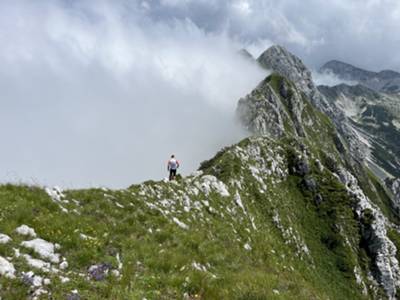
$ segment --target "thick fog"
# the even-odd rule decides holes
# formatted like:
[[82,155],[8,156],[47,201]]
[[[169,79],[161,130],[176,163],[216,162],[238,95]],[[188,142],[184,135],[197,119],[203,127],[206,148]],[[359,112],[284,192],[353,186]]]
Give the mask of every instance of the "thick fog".
[[[0,2],[0,135],[2,139],[0,150],[0,182],[20,182],[69,187],[103,186],[122,187],[148,179],[159,179],[166,176],[166,161],[172,153],[182,162],[182,174],[193,172],[202,160],[212,157],[221,147],[237,142],[246,134],[234,121],[234,111],[238,99],[251,91],[267,74],[236,53],[245,46],[255,57],[272,44],[281,44],[299,56],[314,70],[329,59],[337,59],[374,70],[389,68],[400,70],[399,37],[400,2],[393,0],[318,1],[182,0],[125,1],[53,0],[5,0]],[[338,79],[318,76],[315,81],[322,84],[336,84]]]
[[181,162],[181,172],[185,174],[194,171],[202,160],[210,158],[222,147],[239,141],[245,133],[234,121],[234,111],[238,99],[250,91],[265,76],[264,72],[237,54],[240,45],[223,34],[206,33],[187,19],[165,24],[142,18],[139,13],[132,11],[127,14],[122,5],[108,4],[92,6],[88,3],[83,7],[70,7],[53,2],[19,1],[1,5],[8,13],[0,22],[0,89],[1,93],[0,134],[2,141],[0,152],[0,180],[72,187],[99,186],[122,187],[148,179],[160,179],[166,176],[166,160],[174,153]]

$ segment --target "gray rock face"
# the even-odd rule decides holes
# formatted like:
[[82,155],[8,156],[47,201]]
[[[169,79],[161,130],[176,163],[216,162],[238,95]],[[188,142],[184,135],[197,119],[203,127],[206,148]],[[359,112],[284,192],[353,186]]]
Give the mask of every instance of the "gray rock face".
[[355,67],[349,64],[335,60],[332,60],[327,63],[321,67],[320,71],[324,73],[331,73],[344,80],[352,81],[357,82],[379,92],[383,92],[392,94],[396,94],[400,93],[400,73],[390,70],[386,70],[378,72],[374,72]]
[[293,82],[321,111],[325,111],[330,108],[321,96],[314,83],[312,77],[310,70],[305,66],[301,59],[291,53],[281,46],[276,45],[271,47],[261,54],[257,60],[262,67],[266,69],[271,70],[283,76]]
[[349,194],[353,196],[356,200],[356,214],[360,220],[365,212],[368,211],[372,216],[371,224],[362,226],[362,235],[368,246],[368,250],[375,266],[375,270],[373,273],[374,278],[384,289],[389,299],[396,299],[396,294],[397,290],[400,286],[400,270],[399,263],[396,257],[397,250],[392,241],[388,238],[387,233],[388,221],[379,208],[373,204],[370,200],[364,193],[358,184],[357,180],[351,173],[344,169],[338,171],[338,175],[341,181],[345,186]]
[[301,93],[285,79],[278,77],[272,77],[270,76],[260,83],[257,88],[244,98],[239,100],[237,110],[237,116],[245,127],[251,132],[257,134],[265,135],[276,138],[291,133],[300,136],[304,136],[305,132],[303,124],[302,115],[304,108],[304,104]]
[[333,87],[321,86],[318,87],[321,92],[337,110],[341,111],[346,118],[350,120],[349,124],[354,132],[360,137],[360,141],[369,149],[365,152],[367,163],[377,176],[383,178],[400,176],[400,97],[380,93],[370,89],[362,85],[350,86],[345,84],[341,84]]
[[400,216],[400,178],[399,178],[395,180],[392,185],[392,188],[391,188],[394,195],[392,202],[392,206],[396,209],[397,212]]
[[242,123],[250,132],[273,137],[281,137],[284,133],[284,128],[283,117],[284,111],[282,103],[279,100],[279,96],[275,93],[270,85],[268,85],[266,81],[261,82],[257,88],[244,98],[240,99],[238,103],[237,112],[238,117]]
[[276,45],[271,47],[261,54],[257,60],[261,66],[267,69],[272,70],[281,75],[285,77],[296,84],[307,94],[311,93],[314,86],[314,84],[312,80],[311,73],[303,63],[300,58],[296,57],[281,46]]

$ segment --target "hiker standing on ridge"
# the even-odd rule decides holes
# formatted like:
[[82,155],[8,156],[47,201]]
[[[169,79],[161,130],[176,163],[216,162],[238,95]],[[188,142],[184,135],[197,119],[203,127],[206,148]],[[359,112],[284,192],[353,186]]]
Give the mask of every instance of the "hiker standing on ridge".
[[175,179],[177,170],[179,167],[180,166],[178,160],[176,160],[174,155],[171,155],[171,159],[168,162],[167,168],[170,173],[169,175],[169,179],[170,181],[174,179]]

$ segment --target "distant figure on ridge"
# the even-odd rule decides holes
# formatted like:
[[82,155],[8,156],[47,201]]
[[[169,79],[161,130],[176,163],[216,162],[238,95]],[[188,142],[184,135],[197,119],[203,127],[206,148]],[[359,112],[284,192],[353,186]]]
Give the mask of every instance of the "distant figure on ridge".
[[176,160],[174,155],[171,155],[171,159],[168,161],[168,165],[167,168],[170,173],[169,175],[169,179],[170,181],[174,179],[175,179],[177,170],[178,169],[180,165],[178,161],[179,160]]

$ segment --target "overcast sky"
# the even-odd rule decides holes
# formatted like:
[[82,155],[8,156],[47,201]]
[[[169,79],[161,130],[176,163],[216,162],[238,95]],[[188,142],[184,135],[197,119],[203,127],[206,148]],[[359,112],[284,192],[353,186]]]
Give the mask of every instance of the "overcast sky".
[[236,54],[243,46],[256,56],[273,44],[281,44],[302,58],[310,68],[316,69],[323,63],[331,59],[339,59],[371,70],[390,69],[400,70],[400,1],[394,0],[273,1],[173,0],[145,1],[2,0],[0,4],[0,137],[0,182],[17,181],[67,187],[101,186],[122,187],[148,179],[159,179],[166,176],[166,160],[174,152],[182,162],[182,171],[185,175],[196,169],[200,161],[209,158],[223,146],[236,142],[246,135],[233,120],[237,100],[252,90],[267,74]]

